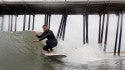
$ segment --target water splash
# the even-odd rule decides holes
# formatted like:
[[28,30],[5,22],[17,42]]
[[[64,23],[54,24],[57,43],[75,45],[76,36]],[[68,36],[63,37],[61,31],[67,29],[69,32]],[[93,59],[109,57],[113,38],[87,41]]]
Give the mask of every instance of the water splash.
[[57,47],[55,49],[56,53],[60,54],[64,54],[68,57],[63,60],[66,61],[76,63],[82,63],[83,64],[87,62],[92,61],[102,60],[103,58],[102,54],[103,56],[103,54],[99,49],[97,46],[91,46],[87,44],[85,45],[78,45],[80,46],[76,45],[78,46],[74,45],[71,45],[66,42],[62,41],[59,41],[59,43]]

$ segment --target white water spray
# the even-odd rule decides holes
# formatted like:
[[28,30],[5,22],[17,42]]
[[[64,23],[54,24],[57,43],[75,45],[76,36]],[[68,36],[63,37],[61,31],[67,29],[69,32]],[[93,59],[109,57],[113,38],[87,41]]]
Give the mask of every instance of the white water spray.
[[68,57],[64,58],[64,61],[76,63],[82,63],[83,64],[89,61],[91,61],[102,60],[103,58],[102,54],[103,55],[102,53],[97,46],[89,46],[88,44],[79,46],[74,44],[71,45],[66,42],[62,41],[59,41],[59,43],[57,47],[55,49],[56,53],[60,54],[64,54]]

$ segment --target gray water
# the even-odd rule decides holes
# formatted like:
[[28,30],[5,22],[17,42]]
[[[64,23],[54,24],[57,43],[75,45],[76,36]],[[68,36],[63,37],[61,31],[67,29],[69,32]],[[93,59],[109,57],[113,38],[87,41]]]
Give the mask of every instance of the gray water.
[[32,33],[33,32],[27,31],[23,32],[0,32],[0,70],[125,70],[125,57],[114,57],[114,56],[106,58],[104,60],[90,61],[86,62],[88,63],[83,64],[79,63],[75,63],[63,61],[63,59],[51,58],[47,57],[42,54],[41,55],[43,45],[42,42],[37,44],[32,41],[35,39],[35,38]]

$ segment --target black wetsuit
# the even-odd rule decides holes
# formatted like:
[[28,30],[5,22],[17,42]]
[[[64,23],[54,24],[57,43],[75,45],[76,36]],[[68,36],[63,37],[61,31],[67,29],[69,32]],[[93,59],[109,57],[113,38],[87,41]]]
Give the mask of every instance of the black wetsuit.
[[40,35],[35,35],[39,38],[39,42],[40,41],[46,38],[49,39],[46,41],[46,45],[47,46],[43,47],[43,51],[44,50],[48,52],[49,52],[49,48],[52,52],[54,50],[52,48],[57,46],[58,42],[55,36],[51,30],[47,30],[49,31],[43,33]]

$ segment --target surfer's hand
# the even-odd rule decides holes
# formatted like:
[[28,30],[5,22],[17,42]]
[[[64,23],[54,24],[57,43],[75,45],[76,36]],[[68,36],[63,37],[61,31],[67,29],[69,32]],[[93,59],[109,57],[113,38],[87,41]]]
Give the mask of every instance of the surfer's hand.
[[34,40],[35,43],[39,42],[39,40]]
[[31,32],[36,35],[38,34],[38,33],[34,31]]

